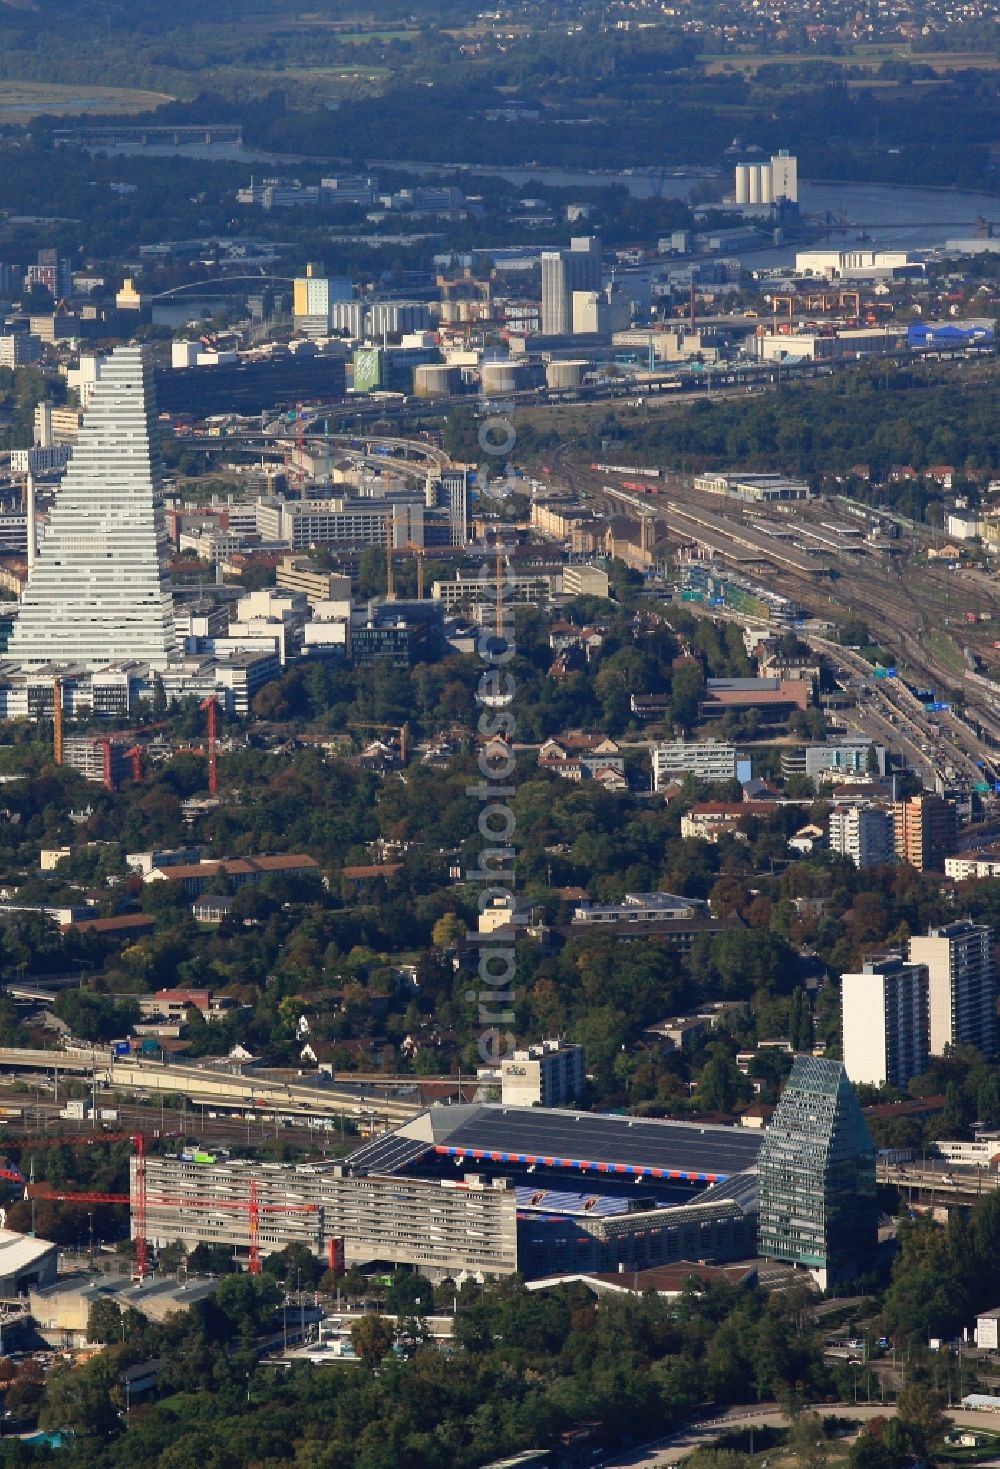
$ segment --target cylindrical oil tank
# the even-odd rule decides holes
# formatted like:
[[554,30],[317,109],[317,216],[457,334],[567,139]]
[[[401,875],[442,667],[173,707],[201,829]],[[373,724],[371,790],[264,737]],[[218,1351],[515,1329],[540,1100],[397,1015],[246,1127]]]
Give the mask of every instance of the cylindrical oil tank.
[[743,163],[735,165],[735,203],[740,204],[745,204],[749,202],[750,177],[750,165]]
[[554,360],[547,363],[546,368],[546,382],[548,387],[554,389],[577,388],[582,384],[584,374],[590,365],[588,361],[581,359],[572,360]]
[[445,364],[420,364],[414,370],[414,394],[418,397],[430,397],[451,396],[458,391],[460,383],[460,373],[458,368]]
[[762,164],[760,167],[761,184],[760,189],[760,202],[767,204],[773,202],[773,189],[772,170],[770,164]]
[[439,318],[443,323],[455,324],[459,322],[460,318],[459,302],[455,301],[449,300],[440,302],[438,306]]
[[761,202],[761,166],[758,164],[752,164],[749,168],[749,203],[753,204],[757,204]]
[[525,365],[520,363],[509,361],[483,362],[481,370],[481,385],[484,393],[497,394],[516,392],[527,386],[526,379],[527,375]]

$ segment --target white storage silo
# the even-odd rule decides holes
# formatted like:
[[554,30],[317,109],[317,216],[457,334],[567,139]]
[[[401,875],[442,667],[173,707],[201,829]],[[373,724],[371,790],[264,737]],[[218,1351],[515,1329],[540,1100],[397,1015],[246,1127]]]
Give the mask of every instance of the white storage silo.
[[500,394],[516,392],[525,386],[525,369],[523,364],[507,361],[483,362],[481,369],[481,383],[483,392],[489,394]]
[[459,369],[445,364],[420,364],[414,370],[414,394],[422,398],[451,396],[458,391],[460,380]]
[[565,389],[578,388],[582,383],[584,374],[590,365],[589,361],[582,359],[556,360],[546,363],[546,383],[550,389]]

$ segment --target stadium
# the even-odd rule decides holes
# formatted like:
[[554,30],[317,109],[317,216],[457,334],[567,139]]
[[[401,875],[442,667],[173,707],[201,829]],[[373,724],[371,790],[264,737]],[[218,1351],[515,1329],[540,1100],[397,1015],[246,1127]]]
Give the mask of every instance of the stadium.
[[518,1269],[526,1276],[641,1268],[684,1260],[727,1261],[755,1256],[757,1215],[756,1160],[763,1136],[757,1130],[546,1109],[483,1104],[432,1108],[387,1136],[368,1142],[346,1161],[351,1169],[445,1181],[473,1175],[486,1182],[510,1180],[516,1198]]
[[250,1215],[260,1220],[256,1240],[262,1254],[299,1242],[322,1258],[342,1258],[349,1266],[413,1266],[434,1279],[468,1274],[541,1276],[642,1269],[684,1261],[727,1262],[756,1256],[757,1202],[756,1162],[762,1135],[755,1130],[483,1103],[434,1107],[389,1133],[370,1140],[343,1160],[303,1164],[265,1164],[197,1155],[148,1159],[146,1213],[150,1241],[225,1244],[241,1257],[250,1251]]

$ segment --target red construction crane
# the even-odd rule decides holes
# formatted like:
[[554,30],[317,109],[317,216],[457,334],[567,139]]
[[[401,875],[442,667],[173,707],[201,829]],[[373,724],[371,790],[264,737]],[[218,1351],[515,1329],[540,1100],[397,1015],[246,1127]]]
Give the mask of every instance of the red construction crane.
[[110,736],[103,736],[100,740],[103,753],[103,783],[107,791],[114,793],[115,789],[113,766],[113,742]]
[[[118,1141],[128,1139],[133,1143],[136,1164],[134,1201],[129,1194],[89,1191],[79,1193],[51,1189],[45,1184],[26,1184],[25,1197],[63,1202],[101,1204],[132,1204],[134,1221],[136,1276],[141,1283],[148,1273],[148,1255],[146,1231],[146,1152],[144,1134],[103,1134],[100,1141]],[[31,1147],[30,1142],[21,1145]]]
[[[91,742],[92,746],[100,745],[103,754],[101,780],[106,789],[113,793],[116,788],[114,773],[115,752],[127,739],[146,735],[167,727],[167,721],[95,737]],[[64,760],[64,717],[62,683],[58,679],[53,682],[54,720],[53,745],[55,764],[62,764]],[[142,746],[137,743],[124,752],[124,757],[132,762],[133,779],[138,783],[142,778]]]
[[[127,1141],[133,1141],[135,1135],[127,1132],[117,1131],[102,1131],[85,1134],[75,1134],[53,1135],[39,1138],[31,1137],[24,1138],[5,1136],[3,1140],[4,1149],[16,1149],[30,1152],[38,1149],[65,1146],[86,1146]],[[179,1133],[158,1133],[160,1137],[179,1137]]]
[[207,712],[208,740],[208,786],[210,794],[215,795],[218,789],[218,774],[217,751],[219,708],[218,702],[213,696],[202,702],[200,708]]
[[146,1220],[147,1192],[146,1159],[145,1136],[138,1133],[134,1138],[135,1158],[135,1201],[134,1208],[135,1272],[140,1285],[145,1278],[148,1270],[148,1254]]
[[27,1184],[26,1197],[37,1200],[86,1204],[105,1204],[132,1205],[135,1241],[136,1275],[141,1281],[148,1273],[148,1251],[146,1235],[147,1205],[151,1201],[154,1206],[247,1211],[249,1218],[249,1270],[252,1275],[261,1274],[260,1241],[260,1214],[287,1213],[317,1213],[319,1206],[315,1204],[288,1204],[260,1202],[255,1179],[251,1181],[249,1201],[185,1196],[175,1197],[153,1193],[151,1200],[147,1188],[144,1151],[140,1154],[137,1145],[135,1197],[128,1194],[88,1191],[76,1192],[52,1189],[46,1184]]
[[[93,1135],[74,1135],[37,1141],[9,1139],[8,1145],[26,1149],[36,1147],[124,1141],[133,1142],[135,1158],[135,1186],[133,1194],[91,1191],[78,1192],[52,1188],[46,1184],[27,1183],[22,1173],[12,1167],[0,1170],[0,1176],[25,1185],[25,1197],[40,1200],[86,1204],[132,1205],[135,1246],[135,1276],[141,1283],[148,1273],[147,1212],[149,1200],[146,1164],[146,1140],[143,1134],[112,1132]],[[190,1197],[172,1197],[155,1193],[152,1202],[158,1206],[188,1207],[243,1210],[248,1211],[249,1268],[252,1275],[260,1275],[260,1219],[262,1213],[317,1213],[317,1204],[285,1204],[259,1201],[257,1179],[251,1178],[249,1200]]]
[[[30,1184],[26,1186],[25,1198],[39,1201],[97,1204],[127,1205],[131,1203],[131,1195],[126,1193],[105,1193],[94,1191],[71,1192],[50,1189],[48,1185],[41,1183]],[[138,1239],[137,1241],[137,1260],[138,1258]]]

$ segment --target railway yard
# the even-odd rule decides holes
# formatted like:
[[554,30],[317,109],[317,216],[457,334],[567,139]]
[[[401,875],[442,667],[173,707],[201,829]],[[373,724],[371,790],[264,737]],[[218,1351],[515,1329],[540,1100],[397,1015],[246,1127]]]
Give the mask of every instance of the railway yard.
[[[663,471],[636,481],[633,471],[583,463],[568,449],[557,456],[558,474],[571,484],[578,498],[599,512],[654,518],[657,538],[679,563],[712,562],[790,605],[798,635],[826,658],[844,694],[843,722],[902,751],[928,784],[943,789],[956,784],[991,786],[1000,778],[1000,685],[990,677],[1000,660],[994,644],[1000,619],[1000,598],[990,576],[927,554],[945,540],[942,534],[838,497],[758,504],[696,489],[690,477]],[[882,669],[837,641],[836,626],[854,620],[865,622],[884,657]],[[749,620],[719,605],[685,603],[696,614]]]

